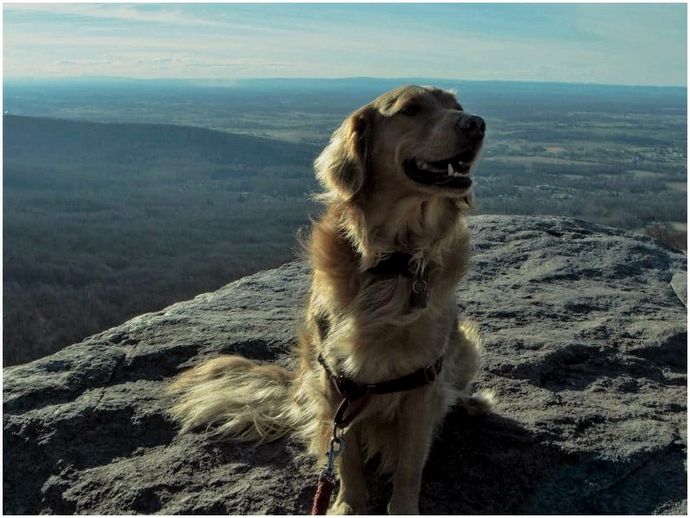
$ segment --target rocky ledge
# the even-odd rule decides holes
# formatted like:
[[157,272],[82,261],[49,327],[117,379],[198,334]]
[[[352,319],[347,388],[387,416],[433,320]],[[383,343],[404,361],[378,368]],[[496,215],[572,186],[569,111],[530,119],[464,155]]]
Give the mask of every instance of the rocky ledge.
[[[494,413],[477,419],[452,412],[435,442],[425,473],[421,501],[422,512],[435,514],[650,513],[684,513],[686,493],[686,315],[684,287],[686,256],[645,237],[577,220],[552,217],[475,216],[472,220],[475,250],[472,271],[459,288],[459,311],[478,322],[486,343],[479,386],[493,389],[498,399]],[[100,514],[147,513],[279,514],[307,512],[318,472],[299,445],[287,440],[255,447],[213,440],[204,433],[179,436],[167,416],[163,383],[182,369],[222,353],[238,353],[258,360],[280,360],[290,348],[308,281],[308,271],[303,263],[292,263],[236,281],[217,291],[141,316],[45,358],[4,370],[4,513],[77,513]],[[374,510],[383,511],[389,488],[373,482]]]

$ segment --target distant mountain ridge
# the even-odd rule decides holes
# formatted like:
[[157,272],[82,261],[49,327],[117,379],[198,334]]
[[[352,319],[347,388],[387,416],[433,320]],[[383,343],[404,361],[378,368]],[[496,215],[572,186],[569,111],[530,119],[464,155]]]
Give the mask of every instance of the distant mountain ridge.
[[[73,78],[58,80],[4,80],[4,107],[12,114],[77,118],[96,120],[105,114],[104,120],[152,122],[145,119],[171,107],[186,114],[185,123],[191,121],[214,120],[214,127],[227,127],[226,113],[243,106],[262,111],[264,117],[287,112],[295,105],[311,114],[337,112],[341,117],[389,89],[411,83],[437,86],[458,91],[461,99],[475,110],[502,117],[516,110],[528,109],[530,113],[544,109],[562,111],[574,106],[583,111],[598,112],[614,109],[632,113],[646,113],[663,109],[686,112],[687,89],[683,87],[623,86],[592,84],[485,81],[439,78],[270,78],[240,79],[231,81],[166,79],[152,80],[117,78]],[[75,115],[71,108],[82,106],[84,110]],[[152,112],[146,112],[146,106],[158,107]],[[178,117],[176,113],[166,115],[168,119]]]
[[5,85],[38,85],[42,84],[63,85],[129,85],[133,86],[160,85],[185,87],[198,86],[236,87],[240,86],[269,85],[277,87],[292,85],[298,85],[306,87],[331,87],[341,85],[357,86],[368,85],[397,85],[409,83],[434,84],[458,83],[476,85],[508,85],[520,87],[539,86],[569,87],[576,86],[581,88],[664,89],[686,91],[686,86],[668,85],[636,85],[542,81],[523,81],[507,79],[496,79],[484,80],[443,77],[398,77],[392,78],[365,76],[322,78],[316,77],[301,78],[297,77],[276,77],[229,79],[201,78],[162,78],[158,79],[110,76],[83,76],[81,77],[53,78],[4,78]]
[[169,124],[143,123],[96,122],[68,119],[7,115],[3,117],[4,131],[4,158],[11,161],[17,159],[31,162],[35,159],[44,162],[57,159],[63,160],[67,154],[84,159],[96,157],[114,162],[135,154],[140,162],[156,161],[164,158],[168,161],[198,159],[202,161],[226,165],[247,162],[260,166],[289,163],[308,167],[319,149],[314,145],[292,143],[265,138],[219,131],[198,127]]

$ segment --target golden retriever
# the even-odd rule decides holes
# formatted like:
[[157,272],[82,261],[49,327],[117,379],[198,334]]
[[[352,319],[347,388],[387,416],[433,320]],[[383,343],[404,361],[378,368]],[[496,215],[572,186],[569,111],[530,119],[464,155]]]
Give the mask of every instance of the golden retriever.
[[[307,249],[313,271],[311,290],[292,370],[257,363],[235,356],[217,358],[181,374],[170,387],[176,399],[172,411],[184,431],[207,426],[220,435],[251,441],[273,440],[290,432],[305,441],[311,453],[324,457],[334,432],[334,415],[343,400],[335,383],[338,375],[366,395],[351,403],[349,420],[336,431],[347,444],[336,464],[341,485],[329,513],[366,513],[368,496],[364,475],[369,460],[379,453],[378,470],[392,474],[392,494],[388,507],[390,514],[418,514],[422,473],[435,431],[452,405],[461,404],[472,413],[488,410],[491,402],[488,392],[470,397],[470,386],[479,366],[479,337],[472,323],[458,321],[455,288],[467,271],[471,250],[466,214],[471,205],[472,172],[484,140],[485,124],[480,117],[466,113],[452,93],[432,87],[404,86],[384,94],[351,114],[333,134],[329,144],[315,161],[316,176],[326,191],[319,196],[326,205],[325,214],[313,226]],[[419,375],[425,367],[434,371],[424,383],[411,386],[401,381]],[[375,392],[381,384],[401,390]]]

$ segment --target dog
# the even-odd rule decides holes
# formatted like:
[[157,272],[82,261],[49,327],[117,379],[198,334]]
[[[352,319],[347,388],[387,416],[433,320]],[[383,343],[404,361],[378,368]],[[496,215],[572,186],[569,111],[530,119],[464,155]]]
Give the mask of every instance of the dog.
[[480,339],[475,325],[457,316],[456,287],[467,271],[471,252],[467,216],[472,204],[472,174],[483,144],[486,128],[484,120],[465,111],[452,92],[432,87],[405,86],[388,92],[350,114],[336,131],[315,162],[316,177],[325,190],[318,197],[326,206],[323,216],[314,223],[305,248],[312,268],[311,289],[291,369],[256,363],[236,355],[216,358],[179,375],[169,387],[175,399],[171,412],[183,431],[206,427],[221,436],[250,441],[268,441],[290,434],[303,440],[311,453],[323,457],[334,439],[347,444],[336,464],[341,488],[327,512],[337,514],[367,513],[368,500],[365,470],[378,457],[378,472],[392,474],[392,493],[387,510],[392,514],[418,514],[422,474],[435,432],[453,405],[462,405],[470,415],[488,411],[492,404],[490,392],[471,394],[471,384],[480,366]]

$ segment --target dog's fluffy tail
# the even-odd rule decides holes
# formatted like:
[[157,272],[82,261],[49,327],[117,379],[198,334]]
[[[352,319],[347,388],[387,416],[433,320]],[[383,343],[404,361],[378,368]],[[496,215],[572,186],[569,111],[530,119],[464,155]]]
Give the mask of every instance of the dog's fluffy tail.
[[495,404],[495,396],[491,390],[482,390],[470,396],[469,393],[472,381],[479,370],[482,346],[482,341],[476,324],[468,320],[460,322],[458,329],[458,337],[457,350],[461,353],[458,363],[464,367],[459,379],[460,397],[456,400],[455,407],[460,407],[469,415],[480,415],[490,412]]
[[170,412],[173,418],[181,424],[181,432],[202,428],[206,428],[216,434],[241,440],[258,442],[275,440],[285,435],[291,430],[290,407],[290,389],[292,377],[288,371],[276,365],[260,365],[240,356],[224,356],[204,363],[181,374],[168,386],[168,390],[175,400]]

